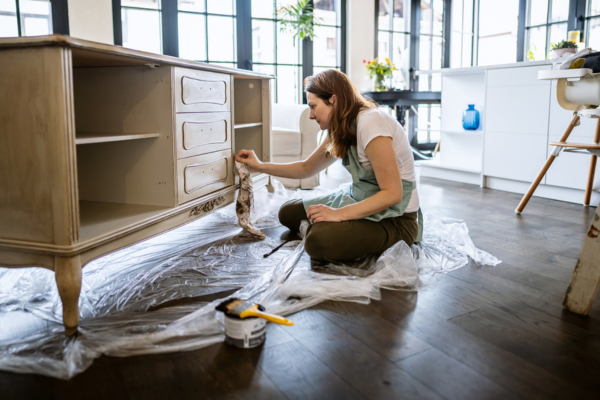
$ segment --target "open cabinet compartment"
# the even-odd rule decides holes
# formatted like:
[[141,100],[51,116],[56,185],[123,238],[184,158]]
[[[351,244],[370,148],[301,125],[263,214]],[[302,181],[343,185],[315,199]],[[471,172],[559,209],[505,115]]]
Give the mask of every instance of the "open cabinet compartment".
[[153,68],[144,65],[130,66],[73,67],[74,108],[76,131],[77,168],[80,217],[80,241],[97,237],[155,216],[176,205],[175,187],[171,82],[171,71],[169,67]]

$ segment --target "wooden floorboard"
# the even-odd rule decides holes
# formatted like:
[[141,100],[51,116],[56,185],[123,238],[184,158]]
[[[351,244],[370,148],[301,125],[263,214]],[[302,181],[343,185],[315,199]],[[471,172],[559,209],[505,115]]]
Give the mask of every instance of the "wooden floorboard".
[[[450,273],[433,276],[419,292],[382,291],[382,300],[368,304],[327,302],[289,317],[297,324],[292,327],[269,325],[266,345],[248,350],[233,349],[222,343],[191,352],[120,358],[102,356],[86,371],[67,381],[38,376],[0,372],[0,399],[47,398],[76,398],[145,399],[163,398],[252,399],[396,399],[413,398],[436,399],[538,399],[561,398],[594,399],[600,397],[600,302],[598,297],[587,318],[571,313],[562,307],[562,299],[596,208],[533,197],[521,216],[513,214],[521,195],[424,177],[418,186],[424,212],[465,220],[475,245],[504,261],[496,267],[469,265]],[[347,179],[348,175],[335,164],[321,182],[331,187]],[[280,229],[269,233],[276,236],[282,233]]]

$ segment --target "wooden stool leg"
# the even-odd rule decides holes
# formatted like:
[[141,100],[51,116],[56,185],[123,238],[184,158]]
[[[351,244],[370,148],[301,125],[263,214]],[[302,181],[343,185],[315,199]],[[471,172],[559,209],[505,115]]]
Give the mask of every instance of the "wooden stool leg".
[[55,257],[55,278],[63,307],[63,321],[65,328],[65,333],[70,336],[76,333],[78,328],[79,316],[78,302],[81,288],[82,276],[82,268],[79,255],[72,257]]
[[572,276],[563,301],[563,305],[571,311],[583,315],[587,315],[592,305],[600,284],[600,252],[600,204],[595,213],[595,217],[583,245],[579,258]]
[[[539,184],[553,162],[556,157],[556,154],[551,154],[542,168],[540,172],[527,191],[518,206],[515,210],[515,212],[518,216],[523,211]],[[559,141],[560,142],[565,142],[568,138],[574,128],[578,124],[580,116],[576,115],[575,114]]]
[[[593,184],[595,173],[597,158],[597,156],[593,155],[591,157],[590,166],[584,201],[584,206],[588,206],[590,202],[592,189],[593,189]],[[600,119],[598,124],[596,124],[594,143],[599,145],[600,139]]]

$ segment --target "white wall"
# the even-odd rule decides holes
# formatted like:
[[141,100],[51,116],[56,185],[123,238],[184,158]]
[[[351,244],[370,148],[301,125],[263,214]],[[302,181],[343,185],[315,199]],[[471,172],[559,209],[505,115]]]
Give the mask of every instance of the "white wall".
[[68,0],[68,8],[70,36],[102,43],[113,44],[112,2],[111,0]]
[[372,84],[367,73],[363,60],[370,60],[374,57],[375,23],[375,0],[348,0],[348,7],[347,24],[348,28],[347,37],[347,73],[351,80],[357,85],[360,90],[371,90]]

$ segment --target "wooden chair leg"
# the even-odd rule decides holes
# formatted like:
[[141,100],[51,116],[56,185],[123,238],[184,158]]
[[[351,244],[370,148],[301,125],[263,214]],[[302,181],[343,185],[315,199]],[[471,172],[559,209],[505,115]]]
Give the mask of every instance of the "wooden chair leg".
[[[593,184],[595,173],[597,158],[597,156],[593,155],[591,157],[590,166],[584,201],[584,206],[588,206],[590,202],[592,189],[593,189]],[[596,125],[594,143],[599,145],[600,139],[600,120]]]
[[79,316],[78,302],[81,288],[82,276],[82,268],[79,255],[72,257],[55,257],[55,278],[62,303],[63,309],[63,321],[65,328],[65,333],[70,336],[76,333],[78,328]]
[[[541,181],[556,157],[556,154],[551,154],[548,158],[546,162],[537,176],[522,199],[515,211],[517,215],[521,214],[530,199]],[[580,116],[575,115],[574,116],[560,139],[559,142],[565,142],[568,138],[574,128],[578,124]]]
[[595,213],[595,217],[583,245],[579,258],[572,276],[563,301],[563,305],[569,310],[578,314],[587,315],[592,305],[598,291],[600,284],[600,252],[600,204]]

